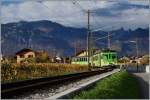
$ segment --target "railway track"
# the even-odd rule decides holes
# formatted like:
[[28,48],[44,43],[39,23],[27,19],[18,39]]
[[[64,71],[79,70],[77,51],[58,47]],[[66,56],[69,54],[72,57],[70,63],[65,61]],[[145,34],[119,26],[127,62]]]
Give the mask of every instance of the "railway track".
[[99,71],[95,71],[85,72],[72,74],[60,76],[50,77],[42,78],[30,80],[21,81],[10,83],[1,84],[1,95],[2,99],[8,99],[12,97],[14,95],[22,94],[28,91],[31,91],[31,89],[38,89],[42,87],[49,86],[53,86],[58,84],[62,84],[68,81],[69,82],[70,80],[70,82],[79,80],[85,78],[99,74],[107,72],[112,70],[114,69],[110,67],[106,67],[108,68],[97,70]]

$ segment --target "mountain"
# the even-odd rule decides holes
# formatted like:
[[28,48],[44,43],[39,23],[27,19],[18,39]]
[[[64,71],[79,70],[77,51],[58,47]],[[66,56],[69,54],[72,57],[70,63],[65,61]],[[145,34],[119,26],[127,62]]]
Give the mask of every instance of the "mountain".
[[[57,23],[45,20],[40,20],[42,21],[36,21],[30,22],[22,21],[14,23],[2,24],[1,27],[1,40],[2,54],[6,56],[13,55],[18,51],[21,49],[25,48],[29,48],[29,47],[35,50],[39,50],[43,49],[47,51],[49,54],[53,54],[57,52],[57,54],[64,55],[74,55],[75,47],[75,46],[81,49],[86,49],[86,45],[87,29],[83,28],[79,28],[67,27]],[[134,44],[126,44],[125,41],[136,40],[134,39],[138,38],[139,50],[141,54],[149,53],[148,52],[149,31],[147,27],[146,29],[139,28],[135,30],[125,30],[123,28],[116,30],[109,32],[115,35],[110,36],[111,40],[111,48],[115,49],[119,51],[119,55],[130,54],[135,54],[135,48]],[[95,48],[106,48],[107,44],[107,39],[102,39],[104,40],[95,41]],[[100,31],[93,33],[93,37],[101,37],[106,36],[108,32]]]

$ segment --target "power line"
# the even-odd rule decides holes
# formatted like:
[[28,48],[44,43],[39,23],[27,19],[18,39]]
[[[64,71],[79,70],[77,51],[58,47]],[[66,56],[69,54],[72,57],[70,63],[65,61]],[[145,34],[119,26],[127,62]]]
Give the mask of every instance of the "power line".
[[117,33],[111,33],[111,35],[110,33],[108,37],[108,35],[103,37],[98,38],[93,41],[95,41],[107,38],[116,34]]
[[90,71],[91,64],[90,63],[91,49],[91,42],[92,44],[91,37],[92,36],[91,33],[92,35],[90,28],[90,10],[86,10],[75,0],[74,0],[73,4],[77,4],[80,9],[83,11],[81,12],[87,13],[88,18],[87,19],[87,57],[88,59],[87,60],[89,69]]
[[74,5],[78,4],[77,5],[81,10],[82,12],[87,13],[89,12],[83,8],[76,0],[74,0],[72,1]]
[[[45,3],[44,4],[42,0],[38,0],[40,1],[36,1],[41,4],[48,9],[50,9],[49,6],[48,7]],[[79,25],[77,24],[76,24],[66,18],[65,20],[71,24],[77,26]],[[64,17],[62,16],[58,15],[60,16],[58,17]],[[49,17],[51,17],[50,15]],[[61,12],[60,11],[60,13],[61,13]]]

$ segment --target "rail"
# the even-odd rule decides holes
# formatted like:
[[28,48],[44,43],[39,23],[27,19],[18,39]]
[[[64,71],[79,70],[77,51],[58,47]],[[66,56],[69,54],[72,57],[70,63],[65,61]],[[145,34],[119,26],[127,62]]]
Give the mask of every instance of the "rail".
[[30,80],[20,81],[16,82],[8,83],[1,84],[1,97],[3,98],[7,98],[11,97],[11,96],[21,92],[29,91],[27,90],[39,88],[43,86],[48,85],[52,86],[58,84],[62,84],[64,82],[69,81],[73,81],[84,78],[95,75],[107,72],[113,70],[113,68],[109,67],[105,67],[107,68],[96,71],[85,72],[72,74],[60,76],[50,77],[36,79]]

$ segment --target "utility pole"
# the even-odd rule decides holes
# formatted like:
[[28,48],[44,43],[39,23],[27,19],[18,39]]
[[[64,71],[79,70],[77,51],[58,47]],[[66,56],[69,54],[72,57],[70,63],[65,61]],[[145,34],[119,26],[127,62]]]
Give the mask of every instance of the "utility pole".
[[136,37],[136,50],[137,62],[137,72],[139,68],[138,67],[138,55],[139,57],[138,48],[138,39]]
[[112,49],[110,47],[110,33],[108,31],[108,49]]
[[87,37],[87,56],[88,60],[87,58],[88,63],[89,71],[91,66],[90,63],[90,56],[91,52],[90,47],[91,49],[90,44],[91,43],[90,40],[91,33],[90,30],[90,10],[87,11],[88,15],[88,24],[87,28],[88,26]]
[[77,52],[76,45],[76,41],[74,44],[74,48],[75,52],[74,54],[76,57]]
[[[93,35],[91,31],[91,37],[90,35],[91,39],[91,45],[90,43],[91,51],[90,49],[91,53],[90,56],[93,56],[94,52],[94,46],[93,39]],[[93,68],[93,59],[91,59],[91,65]]]

